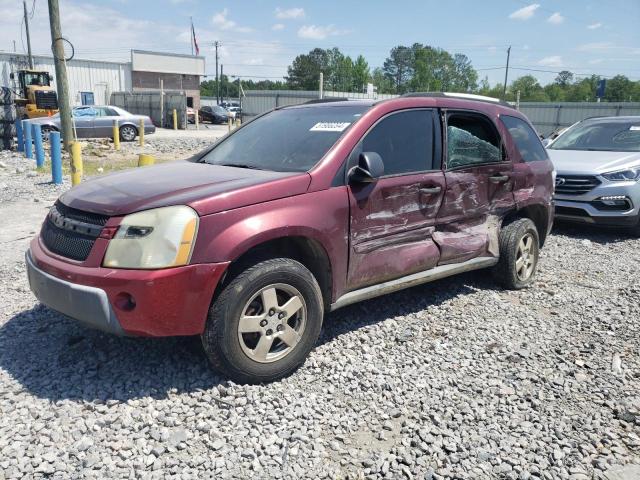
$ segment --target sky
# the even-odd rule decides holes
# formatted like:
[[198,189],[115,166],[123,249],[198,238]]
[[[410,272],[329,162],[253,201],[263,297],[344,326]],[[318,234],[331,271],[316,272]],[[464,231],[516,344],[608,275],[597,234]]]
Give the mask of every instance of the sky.
[[[552,81],[561,69],[584,75],[597,74],[607,78],[619,73],[640,81],[640,0],[539,0],[535,2],[524,0],[405,0],[401,2],[332,0],[315,1],[205,0],[60,0],[63,35],[74,44],[77,58],[108,60],[129,60],[131,48],[190,54],[190,20],[192,16],[201,55],[206,56],[206,73],[215,76],[214,42],[219,41],[219,56],[226,75],[257,79],[281,79],[294,57],[317,47],[325,48],[336,47],[353,58],[362,53],[372,69],[381,66],[393,46],[421,43],[468,55],[481,78],[488,77],[491,84],[503,81],[507,47],[512,46],[509,79],[528,74],[536,76],[543,84]],[[22,0],[0,0],[0,51],[13,51],[14,40],[18,52],[26,51]],[[46,0],[28,0],[33,53],[50,53],[50,38]]]

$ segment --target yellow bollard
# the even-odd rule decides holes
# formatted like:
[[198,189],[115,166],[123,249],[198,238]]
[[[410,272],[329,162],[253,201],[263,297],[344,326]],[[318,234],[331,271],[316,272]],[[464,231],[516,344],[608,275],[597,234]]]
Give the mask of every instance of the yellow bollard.
[[120,150],[120,138],[118,120],[114,120],[113,123],[113,137],[114,147],[116,151]]
[[228,119],[228,130],[230,133],[232,125],[232,120],[230,116]]
[[144,145],[144,134],[145,130],[144,123],[144,119],[140,119],[139,124],[138,135],[139,133],[139,144],[142,148]]
[[173,109],[173,129],[176,130],[178,129],[177,116],[177,110],[175,109]]
[[146,154],[139,154],[138,167],[149,166],[154,164],[155,163],[155,159],[152,155]]
[[235,121],[235,126],[236,128],[240,127],[241,123],[241,120],[238,118],[236,118]]
[[196,130],[199,130],[199,113],[196,109],[195,114],[195,124]]
[[83,170],[83,165],[81,153],[81,144],[78,142],[72,142],[71,147],[71,160],[72,182],[73,186],[77,185],[81,182],[82,178]]

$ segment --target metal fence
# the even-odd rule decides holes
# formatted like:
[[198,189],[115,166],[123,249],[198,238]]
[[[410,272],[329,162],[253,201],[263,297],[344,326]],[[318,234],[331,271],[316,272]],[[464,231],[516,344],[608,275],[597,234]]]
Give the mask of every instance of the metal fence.
[[155,92],[113,92],[111,95],[110,104],[117,106],[135,114],[146,115],[150,117],[155,125],[160,127],[173,125],[172,115],[173,109],[177,109],[178,123],[178,128],[182,129],[186,129],[186,94],[179,92],[164,92],[163,99],[163,103],[161,106],[161,92],[153,91]]
[[578,102],[549,103],[539,102],[524,102],[520,104],[520,111],[526,115],[536,128],[541,135],[546,136],[558,128],[563,127],[568,127],[576,122],[590,117],[603,116],[613,116],[640,115],[640,103],[612,103]]

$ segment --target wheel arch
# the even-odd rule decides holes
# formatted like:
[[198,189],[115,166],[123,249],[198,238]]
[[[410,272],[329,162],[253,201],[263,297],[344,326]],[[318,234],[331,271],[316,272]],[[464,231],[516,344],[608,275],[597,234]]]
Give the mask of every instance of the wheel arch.
[[226,285],[242,271],[254,264],[268,259],[281,257],[296,260],[306,267],[314,276],[318,282],[322,293],[325,310],[327,310],[332,301],[333,281],[333,272],[330,258],[325,247],[319,240],[303,235],[285,235],[258,242],[247,247],[237,253],[227,269],[223,278],[214,292],[214,300],[222,287]]
[[540,247],[544,246],[549,228],[549,210],[544,205],[536,204],[532,204],[523,207],[507,215],[503,220],[502,225],[506,225],[516,219],[523,218],[528,218],[534,223],[538,232]]

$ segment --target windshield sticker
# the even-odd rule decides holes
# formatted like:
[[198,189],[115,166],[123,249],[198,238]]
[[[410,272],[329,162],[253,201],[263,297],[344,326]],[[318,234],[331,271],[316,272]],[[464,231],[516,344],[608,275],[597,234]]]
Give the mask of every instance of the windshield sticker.
[[318,122],[308,131],[314,131],[335,132],[341,132],[347,128],[350,124],[350,122]]
[[634,131],[640,131],[640,125],[633,125],[635,126],[631,126],[629,130]]

